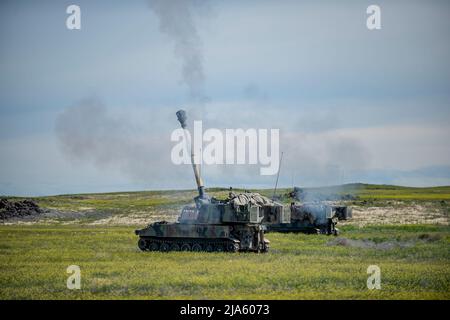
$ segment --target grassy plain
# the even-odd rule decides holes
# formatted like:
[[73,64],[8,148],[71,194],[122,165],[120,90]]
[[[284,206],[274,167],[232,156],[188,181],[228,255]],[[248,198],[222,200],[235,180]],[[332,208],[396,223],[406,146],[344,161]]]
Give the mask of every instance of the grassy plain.
[[[133,231],[144,226],[144,222],[166,218],[174,221],[181,206],[191,202],[195,191],[158,191],[57,196],[37,198],[40,206],[54,212],[64,213],[28,223],[21,221],[7,222],[0,226],[0,299],[241,299],[450,299],[450,228],[448,224],[450,187],[428,188],[409,188],[357,184],[319,192],[353,194],[356,199],[348,201],[359,209],[353,222],[342,225],[340,237],[270,233],[271,251],[267,254],[247,254],[173,252],[169,253],[141,252],[136,247],[137,238]],[[408,220],[404,223],[393,223],[384,213],[376,220],[364,220],[367,215],[375,214],[379,207],[393,215],[409,214],[409,209],[419,206],[436,211],[438,220]],[[78,265],[81,269],[81,290],[69,290],[66,286],[67,275],[66,268],[70,265]],[[381,270],[381,290],[368,290],[366,285],[368,265],[378,265]],[[227,196],[227,189],[210,189],[209,193],[221,197]],[[361,226],[357,223],[363,220],[369,222]],[[269,195],[271,190],[261,190]],[[282,195],[290,190],[280,190]],[[431,221],[424,225],[419,221]],[[291,200],[282,198],[287,203]]]
[[[5,226],[0,229],[0,299],[170,299],[361,299],[450,299],[450,279],[449,228],[444,226],[430,226],[366,227],[362,229],[349,226],[343,230],[344,238],[353,240],[348,244],[342,244],[335,237],[274,233],[268,235],[272,243],[272,251],[267,254],[190,253],[180,252],[167,253],[139,252],[136,246],[136,238],[131,227],[82,226]],[[81,267],[82,290],[67,290],[66,285],[66,267],[74,264]],[[368,265],[377,265],[381,268],[382,290],[368,290],[366,285]]]

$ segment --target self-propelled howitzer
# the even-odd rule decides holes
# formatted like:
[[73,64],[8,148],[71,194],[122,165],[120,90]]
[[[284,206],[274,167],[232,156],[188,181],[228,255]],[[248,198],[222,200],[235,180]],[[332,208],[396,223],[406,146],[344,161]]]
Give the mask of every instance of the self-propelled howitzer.
[[[199,165],[195,163],[195,155],[194,150],[191,146],[191,160],[198,191],[198,196],[194,198],[195,205],[185,206],[182,210],[177,222],[170,223],[165,221],[151,223],[146,228],[134,231],[139,236],[138,247],[144,251],[205,251],[209,252],[216,251],[222,251],[235,252],[242,251],[267,252],[269,248],[269,242],[265,237],[264,232],[265,228],[262,224],[264,217],[264,208],[256,201],[243,201],[231,192],[228,198],[224,200],[219,200],[208,196],[205,191],[203,181],[200,175]],[[176,114],[181,126],[185,133],[185,140],[188,144],[190,135],[187,133],[186,112],[180,109]]]
[[[268,232],[298,232],[316,234],[339,235],[339,230],[336,226],[340,220],[348,220],[352,218],[352,208],[345,205],[330,204],[322,201],[317,202],[308,202],[299,204],[295,202],[291,203],[289,210],[276,211],[270,216],[266,216],[264,222]],[[301,195],[302,191],[300,188],[295,188],[293,192],[288,195],[296,200],[304,200]]]

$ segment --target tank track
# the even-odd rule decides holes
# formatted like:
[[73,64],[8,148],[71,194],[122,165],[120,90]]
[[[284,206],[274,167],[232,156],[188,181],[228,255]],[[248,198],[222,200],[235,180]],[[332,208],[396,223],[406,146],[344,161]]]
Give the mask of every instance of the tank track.
[[163,238],[141,237],[138,241],[138,246],[141,251],[158,251],[162,252],[177,251],[208,252],[237,252],[241,250],[239,244],[231,239],[214,239],[172,238]]

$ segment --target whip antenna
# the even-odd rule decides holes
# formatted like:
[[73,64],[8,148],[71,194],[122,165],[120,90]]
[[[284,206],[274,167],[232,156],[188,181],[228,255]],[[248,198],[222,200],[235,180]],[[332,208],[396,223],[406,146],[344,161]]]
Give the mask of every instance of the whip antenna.
[[280,158],[279,164],[279,168],[278,171],[275,185],[273,194],[272,198],[274,201],[275,197],[277,188],[281,166],[283,156],[283,152],[282,151]]

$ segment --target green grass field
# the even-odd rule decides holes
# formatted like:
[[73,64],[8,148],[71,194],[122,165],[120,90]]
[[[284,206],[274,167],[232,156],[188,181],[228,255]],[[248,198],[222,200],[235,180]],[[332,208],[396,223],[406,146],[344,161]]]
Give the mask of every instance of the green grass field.
[[311,188],[305,190],[309,190],[327,194],[333,193],[342,194],[351,194],[362,200],[374,199],[379,200],[450,200],[450,186],[434,187],[421,188],[386,185],[360,184],[349,184],[341,186],[333,187]]
[[[339,237],[316,235],[270,233],[271,249],[268,254],[241,253],[237,254],[176,252],[168,253],[142,252],[137,249],[134,228],[142,228],[143,224],[129,225],[92,224],[104,214],[113,217],[119,215],[125,219],[140,213],[145,219],[165,210],[176,212],[196,194],[192,191],[165,191],[56,196],[36,198],[42,207],[54,210],[86,211],[97,213],[84,218],[35,221],[27,226],[18,222],[0,225],[0,299],[303,299],[450,299],[450,229],[448,221],[450,187],[418,189],[388,186],[349,185],[354,191],[339,188],[339,192],[357,194],[356,203],[372,201],[381,206],[392,201],[425,203],[437,204],[446,224],[373,224],[360,227],[356,224],[345,224]],[[69,290],[66,286],[67,275],[66,270],[69,265],[78,265],[81,269],[81,290]],[[369,290],[366,286],[368,265],[378,265],[381,270],[381,290]],[[214,189],[209,192],[218,196],[226,196],[226,189]]]
[[[450,281],[449,228],[439,226],[368,227],[361,229],[349,227],[344,230],[345,237],[362,243],[365,239],[381,245],[376,247],[362,247],[331,245],[337,238],[296,234],[269,234],[273,249],[267,254],[192,253],[188,252],[165,253],[141,252],[136,248],[136,238],[133,234],[133,228],[115,227],[81,227],[5,226],[0,229],[0,278],[1,288],[0,299],[121,299],[125,298],[160,299],[313,299],[450,299]],[[66,268],[73,264],[81,267],[82,290],[70,290],[66,288]],[[381,290],[368,290],[366,285],[368,265],[378,265],[381,269]],[[387,243],[391,246],[383,247]]]

